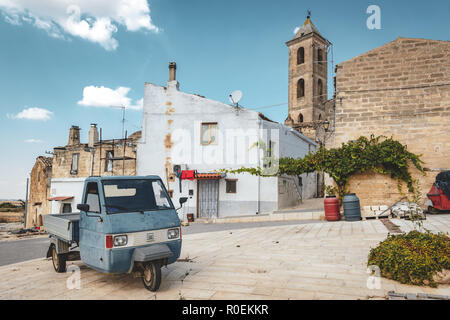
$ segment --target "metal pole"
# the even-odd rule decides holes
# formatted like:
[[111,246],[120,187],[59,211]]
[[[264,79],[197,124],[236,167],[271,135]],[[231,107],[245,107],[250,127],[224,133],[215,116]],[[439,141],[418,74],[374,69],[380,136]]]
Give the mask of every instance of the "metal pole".
[[124,139],[124,134],[125,118],[125,106],[122,106],[122,111],[123,109],[122,116],[122,139]]
[[99,159],[99,176],[101,176],[101,171],[102,155],[102,128],[100,128],[100,142]]
[[27,217],[28,201],[28,189],[29,183],[29,179],[27,176],[26,189],[26,196],[25,200],[24,217],[24,228],[26,228]]
[[[114,159],[115,151],[115,142],[114,138],[112,142],[113,157]],[[114,160],[112,160],[112,174],[114,177]],[[107,156],[104,157],[107,158]]]
[[126,175],[124,174],[125,172],[125,162],[126,150],[127,136],[127,132],[125,132],[125,137],[123,141],[123,156],[122,167],[123,165],[122,175]]

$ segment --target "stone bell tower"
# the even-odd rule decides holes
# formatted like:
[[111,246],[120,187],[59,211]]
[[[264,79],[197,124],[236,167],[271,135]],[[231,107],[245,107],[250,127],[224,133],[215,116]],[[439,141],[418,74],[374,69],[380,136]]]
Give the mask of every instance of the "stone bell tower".
[[327,57],[328,47],[332,44],[320,34],[310,19],[310,11],[308,13],[307,19],[295,34],[294,38],[286,43],[289,49],[289,109],[287,118],[285,124],[293,127],[314,140],[316,139],[316,129],[315,122],[317,122],[325,120],[325,103],[327,100]]

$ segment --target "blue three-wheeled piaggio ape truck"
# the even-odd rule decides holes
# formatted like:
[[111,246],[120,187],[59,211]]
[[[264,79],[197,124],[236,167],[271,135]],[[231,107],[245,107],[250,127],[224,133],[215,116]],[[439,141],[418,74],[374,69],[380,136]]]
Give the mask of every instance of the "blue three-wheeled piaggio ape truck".
[[[151,291],[158,290],[161,280],[161,266],[173,263],[179,258],[182,244],[180,220],[164,185],[159,176],[131,176],[105,177],[90,177],[85,180],[82,203],[77,205],[79,213],[44,215],[44,228],[50,235],[51,243],[46,257],[52,257],[54,269],[58,272],[66,272],[66,261],[82,260],[87,266],[104,273],[117,274],[134,273],[141,277],[145,288]],[[187,198],[180,198],[180,207],[186,202]]]

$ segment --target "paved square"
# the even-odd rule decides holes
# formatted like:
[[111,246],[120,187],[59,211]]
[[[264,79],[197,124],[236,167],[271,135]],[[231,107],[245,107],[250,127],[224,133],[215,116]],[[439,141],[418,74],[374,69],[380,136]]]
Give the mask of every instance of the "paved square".
[[[152,293],[144,289],[140,279],[127,275],[106,275],[88,268],[80,262],[73,263],[81,268],[81,289],[68,289],[66,284],[71,274],[56,274],[50,260],[41,259],[0,267],[0,299],[223,299],[227,300],[240,299],[355,299],[382,298],[391,290],[401,293],[426,293],[450,295],[450,286],[432,288],[404,285],[381,278],[381,289],[371,289],[367,287],[368,275],[366,265],[369,250],[385,238],[388,231],[379,219],[355,222],[343,221],[234,230],[187,235],[183,237],[182,261],[162,269],[163,277],[161,287],[157,293]],[[428,216],[423,226],[434,232],[450,232],[450,215]],[[392,219],[405,232],[414,228],[410,221]]]

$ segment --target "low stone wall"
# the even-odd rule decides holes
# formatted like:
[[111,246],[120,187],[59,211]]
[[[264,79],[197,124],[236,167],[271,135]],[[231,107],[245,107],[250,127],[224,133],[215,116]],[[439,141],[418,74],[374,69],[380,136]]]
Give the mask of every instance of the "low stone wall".
[[8,223],[19,222],[23,222],[24,218],[24,213],[23,209],[18,209],[20,210],[11,209],[16,211],[6,211],[0,210],[0,223]]
[[[207,221],[210,223],[231,223],[254,222],[284,221],[310,220],[325,220],[325,215],[323,211],[312,211],[310,212],[296,212],[280,213],[276,213],[253,216],[245,216],[237,217],[225,218],[211,219]],[[202,219],[197,219],[202,221]]]
[[[356,194],[360,200],[361,207],[368,206],[391,205],[400,200],[403,196],[399,191],[397,185],[397,181],[389,177],[391,176],[375,173],[365,173],[352,176],[348,185],[348,190]],[[435,178],[438,172],[427,172],[426,176],[423,176],[417,169],[411,170],[414,178],[419,180],[422,196],[421,205],[424,205],[427,200],[427,194],[435,180]],[[402,183],[402,190],[405,196],[407,196],[411,199],[413,195],[409,193],[406,184]]]

